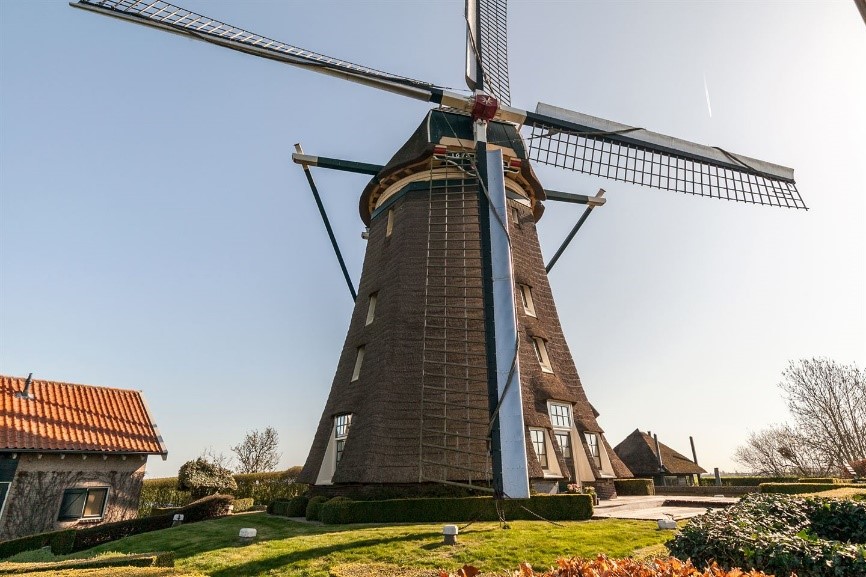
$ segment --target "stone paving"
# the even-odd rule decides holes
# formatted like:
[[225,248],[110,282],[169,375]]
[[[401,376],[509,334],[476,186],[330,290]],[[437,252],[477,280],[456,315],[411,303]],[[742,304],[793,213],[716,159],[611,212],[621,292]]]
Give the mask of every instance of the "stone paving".
[[690,518],[705,513],[708,507],[723,507],[736,503],[739,499],[724,497],[682,497],[660,496],[622,496],[615,499],[600,501],[599,505],[595,505],[593,518],[608,518],[650,520],[669,519],[678,520]]

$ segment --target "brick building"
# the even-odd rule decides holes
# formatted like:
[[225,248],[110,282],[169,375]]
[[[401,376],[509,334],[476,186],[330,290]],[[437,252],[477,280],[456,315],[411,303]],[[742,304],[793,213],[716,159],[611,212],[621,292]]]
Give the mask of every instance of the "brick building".
[[[478,187],[472,165],[472,122],[468,116],[434,109],[400,150],[364,190],[360,202],[361,218],[370,231],[356,305],[325,408],[300,480],[332,493],[341,486],[400,485],[442,481],[481,484],[491,476],[487,443],[489,420],[482,245]],[[512,124],[490,122],[487,142],[502,149],[506,161],[507,223],[491,222],[490,226],[506,226],[511,241],[521,383],[528,466],[531,483],[537,491],[556,492],[562,481],[594,486],[602,497],[614,496],[613,478],[632,476],[611,449],[588,401],[562,331],[542,258],[535,224],[543,213],[544,192],[528,162],[523,141]]]
[[86,526],[136,517],[147,457],[153,455],[167,456],[166,447],[139,391],[116,389],[5,376],[0,376],[0,541],[65,527]]

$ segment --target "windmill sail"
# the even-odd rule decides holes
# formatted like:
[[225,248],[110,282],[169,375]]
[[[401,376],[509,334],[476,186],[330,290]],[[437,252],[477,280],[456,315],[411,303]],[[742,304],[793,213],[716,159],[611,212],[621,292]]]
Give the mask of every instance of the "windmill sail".
[[466,76],[467,83],[472,90],[483,90],[491,94],[502,104],[510,105],[510,92],[508,68],[507,37],[507,0],[466,0],[467,37],[466,56],[467,63]]
[[793,169],[729,152],[717,147],[706,146],[561,108],[539,103],[535,113],[527,113],[525,124],[530,130],[530,158],[538,162],[597,176],[666,190],[756,204],[794,208],[807,208],[794,183]]

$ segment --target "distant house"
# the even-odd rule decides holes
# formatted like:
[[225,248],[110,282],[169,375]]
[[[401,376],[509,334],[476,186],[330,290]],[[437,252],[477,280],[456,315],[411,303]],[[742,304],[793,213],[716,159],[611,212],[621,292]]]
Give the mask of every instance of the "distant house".
[[166,447],[139,391],[108,388],[22,378],[0,375],[0,541],[64,527],[88,526],[136,517],[148,454],[167,456]]
[[648,434],[637,429],[615,447],[614,451],[637,478],[652,478],[655,485],[692,485],[696,475],[707,472],[690,459],[659,442],[657,451],[656,439]]

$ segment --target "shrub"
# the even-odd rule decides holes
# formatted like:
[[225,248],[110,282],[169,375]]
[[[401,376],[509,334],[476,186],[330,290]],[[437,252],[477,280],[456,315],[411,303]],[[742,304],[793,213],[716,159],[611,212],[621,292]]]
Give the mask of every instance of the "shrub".
[[75,533],[75,529],[65,529],[63,530],[32,535],[2,542],[0,545],[0,558],[10,557],[19,553],[44,547],[50,546],[53,554],[65,554],[71,552]]
[[[691,520],[674,539],[666,544],[672,554],[681,559],[688,559],[699,566],[715,561],[727,568],[736,567],[751,568],[779,575],[790,575],[793,571],[800,577],[827,577],[845,575],[866,575],[866,547],[822,538],[814,535],[815,530],[824,530],[821,510],[828,500],[817,498],[808,499],[778,494],[753,494],[744,498],[738,503],[726,509],[711,512]],[[856,524],[857,514],[852,514],[851,521]],[[813,516],[819,521],[813,525]],[[825,524],[834,525],[832,520]]]
[[228,469],[200,457],[183,464],[179,471],[177,489],[181,491],[189,491],[193,498],[199,498],[225,491],[233,491],[237,489],[237,484]]
[[[323,522],[331,524],[403,522],[460,522],[476,520],[496,521],[499,517],[494,499],[490,497],[471,497],[467,498],[411,499],[376,501],[355,501],[335,499],[320,505],[319,517]],[[544,495],[534,496],[527,500],[504,500],[499,502],[507,519],[535,520],[541,518],[549,520],[582,520],[592,518],[592,497],[588,494],[577,495]]]
[[813,483],[764,483],[759,486],[761,493],[772,493],[793,495],[807,493],[820,492],[840,488],[853,487],[855,488],[859,486],[855,484],[821,483]]
[[652,479],[643,479],[638,478],[634,479],[618,479],[614,480],[615,488],[617,495],[622,496],[645,495],[654,495],[655,491],[654,484]]
[[324,496],[314,496],[308,502],[305,511],[305,518],[308,520],[320,520],[320,509],[322,504],[328,501],[328,498]]
[[811,533],[821,538],[860,544],[866,544],[866,503],[861,503],[850,500],[841,500],[821,498],[812,498],[808,500],[810,507],[809,516]]
[[227,495],[217,494],[208,496],[193,502],[182,508],[177,512],[184,515],[184,523],[196,522],[225,516],[230,513],[230,508],[234,500],[233,495]]
[[830,477],[809,477],[807,478],[799,478],[797,482],[802,483],[811,483],[830,484],[847,483],[844,480]]
[[141,494],[139,500],[139,517],[155,514],[154,509],[166,509],[183,506],[190,502],[192,498],[189,491],[181,491],[177,489],[178,481],[176,477],[164,478],[146,479],[143,481]]
[[254,504],[254,500],[251,498],[243,498],[239,499],[235,499],[233,503],[233,512],[236,513],[247,511],[253,508]]
[[156,552],[139,554],[101,556],[88,559],[73,559],[58,561],[29,563],[29,562],[20,563],[16,562],[13,567],[5,567],[0,570],[1,574],[22,574],[31,575],[40,574],[48,576],[57,574],[62,571],[85,570],[81,574],[91,575],[96,569],[109,568],[116,568],[115,574],[126,574],[127,572],[119,568],[142,567],[174,567],[174,552]]
[[292,468],[287,471],[241,474],[233,475],[238,488],[232,492],[238,498],[253,498],[255,506],[267,504],[277,499],[289,499],[307,491],[307,486],[294,482],[296,475]]

